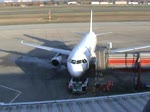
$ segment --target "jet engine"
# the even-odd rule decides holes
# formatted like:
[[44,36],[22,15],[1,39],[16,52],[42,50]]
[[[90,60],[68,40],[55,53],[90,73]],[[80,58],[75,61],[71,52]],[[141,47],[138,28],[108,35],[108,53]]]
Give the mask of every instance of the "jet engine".
[[57,67],[61,65],[62,61],[62,57],[60,53],[56,54],[57,55],[53,58],[52,58],[51,62],[54,67]]

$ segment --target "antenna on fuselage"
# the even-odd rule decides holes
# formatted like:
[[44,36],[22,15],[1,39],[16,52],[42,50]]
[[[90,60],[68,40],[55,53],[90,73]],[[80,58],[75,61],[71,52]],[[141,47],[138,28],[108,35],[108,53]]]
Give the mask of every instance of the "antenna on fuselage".
[[91,14],[90,25],[90,32],[92,32],[92,11],[91,9]]

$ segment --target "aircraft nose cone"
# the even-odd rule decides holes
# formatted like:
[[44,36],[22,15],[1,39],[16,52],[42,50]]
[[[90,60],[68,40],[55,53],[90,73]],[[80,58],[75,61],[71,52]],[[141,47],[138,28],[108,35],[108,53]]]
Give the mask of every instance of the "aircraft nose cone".
[[75,65],[68,63],[67,66],[69,72],[71,76],[76,78],[80,77],[83,73],[83,69],[81,65]]
[[78,72],[74,71],[76,72],[72,71],[69,71],[70,75],[75,78],[77,78],[81,76],[82,74],[82,72]]

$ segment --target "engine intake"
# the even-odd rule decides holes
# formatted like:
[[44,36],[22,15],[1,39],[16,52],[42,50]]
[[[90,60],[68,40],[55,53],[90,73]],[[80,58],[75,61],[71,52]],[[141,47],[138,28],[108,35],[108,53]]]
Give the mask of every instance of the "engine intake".
[[51,62],[53,66],[58,67],[60,64],[61,66],[62,60],[62,56],[59,54],[55,54],[57,55],[53,58],[52,58]]

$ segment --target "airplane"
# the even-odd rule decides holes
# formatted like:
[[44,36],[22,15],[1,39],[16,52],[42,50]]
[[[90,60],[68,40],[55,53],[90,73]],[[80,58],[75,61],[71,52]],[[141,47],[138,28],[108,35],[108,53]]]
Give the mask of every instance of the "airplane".
[[[67,62],[67,69],[70,74],[73,78],[78,78],[85,74],[85,73],[89,68],[90,62],[91,64],[92,59],[96,57],[95,50],[97,43],[97,36],[99,36],[112,33],[112,32],[103,33],[97,34],[94,33],[92,29],[92,11],[91,9],[90,26],[90,31],[87,33],[86,34],[80,33],[79,34],[83,36],[82,40],[74,47],[72,51],[71,50],[67,50],[55,48],[44,46],[39,45],[31,43],[24,42],[22,39],[21,44],[37,48],[49,51],[52,51],[57,53],[55,57],[53,58],[52,58],[51,62],[53,66],[58,67],[60,64],[61,66],[62,56],[63,55],[67,55],[68,57],[66,64]],[[150,47],[150,45],[146,45],[148,46],[143,46],[127,48],[124,49],[110,50],[110,53],[125,52],[135,50],[146,48]]]

